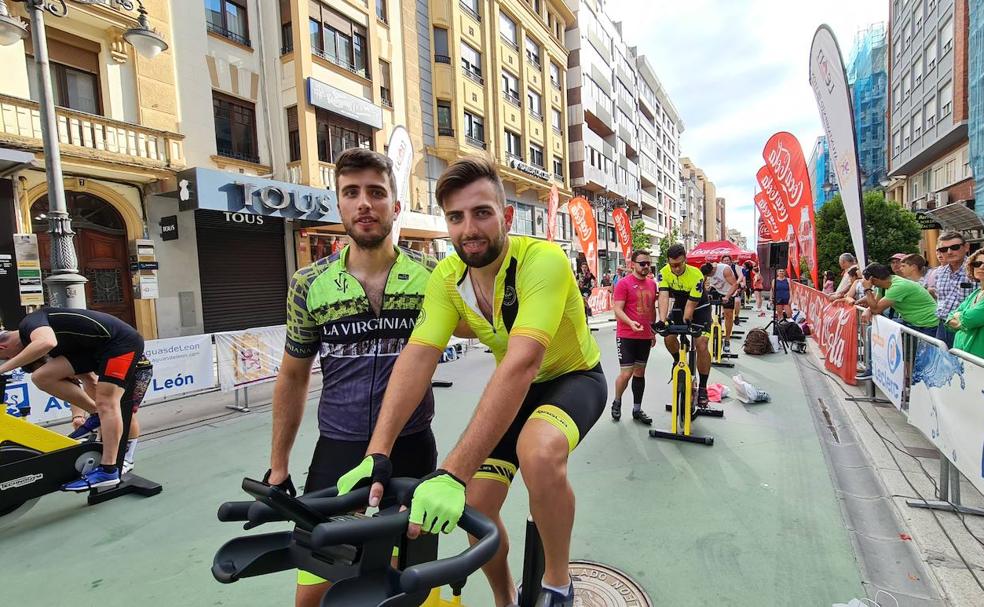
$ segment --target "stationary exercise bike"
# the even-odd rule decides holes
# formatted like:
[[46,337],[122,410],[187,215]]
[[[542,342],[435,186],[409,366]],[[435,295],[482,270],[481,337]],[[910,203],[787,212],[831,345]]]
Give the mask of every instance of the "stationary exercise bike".
[[721,322],[721,317],[723,306],[723,300],[719,297],[712,297],[710,302],[711,308],[711,321],[709,344],[712,362],[713,366],[724,368],[734,368],[734,363],[726,361],[739,358],[737,354],[729,353],[725,353],[723,348],[724,340],[724,328]]
[[[243,480],[243,488],[255,501],[228,502],[219,506],[218,519],[225,522],[244,521],[247,530],[266,523],[285,521],[295,524],[294,530],[238,537],[223,545],[215,555],[212,570],[213,576],[222,583],[231,583],[243,578],[299,568],[335,582],[322,600],[321,607],[461,607],[465,580],[495,555],[500,541],[497,527],[485,517],[467,506],[458,526],[478,540],[472,547],[455,557],[437,560],[438,535],[425,534],[410,542],[405,538],[409,512],[399,512],[400,505],[409,503],[410,493],[419,481],[412,479],[392,479],[387,487],[377,515],[369,517],[351,512],[364,508],[368,500],[369,488],[362,488],[340,497],[334,487],[294,497],[275,487],[248,478]],[[539,588],[545,569],[543,547],[535,525],[529,518],[527,522],[523,570],[520,588]],[[538,592],[520,593],[519,607],[535,607]],[[442,586],[451,586],[451,600],[442,597]],[[398,547],[395,567],[393,563],[393,547]],[[572,561],[571,567],[593,563]]]
[[[221,583],[232,583],[244,578],[299,568],[334,582],[321,601],[322,607],[449,607],[461,604],[461,592],[466,578],[490,560],[498,550],[500,541],[499,530],[493,522],[473,509],[466,507],[458,526],[477,539],[476,543],[457,556],[437,560],[438,535],[423,535],[413,542],[406,539],[409,511],[399,512],[400,505],[408,503],[412,490],[419,481],[412,479],[392,479],[387,487],[377,515],[350,514],[368,503],[369,487],[358,489],[339,497],[335,488],[312,492],[296,498],[276,487],[247,478],[241,487],[256,500],[224,503],[218,510],[219,521],[246,521],[245,529],[276,521],[288,521],[294,524],[293,530],[239,537],[224,544],[215,555],[211,573]],[[455,597],[449,602],[441,598],[440,587],[452,585]],[[393,564],[394,547],[398,547],[397,564]]]
[[[6,412],[5,393],[9,376],[0,374],[0,478],[0,517],[14,513],[22,514],[32,507],[41,496],[60,490],[61,486],[76,479],[99,464],[103,448],[102,443],[93,439],[80,442],[29,422],[26,418],[13,416]],[[130,493],[151,496],[161,492],[161,486],[129,472],[116,487],[89,490],[88,503],[95,504]],[[123,406],[123,433],[117,465],[121,466],[133,407]],[[26,416],[30,411],[22,408],[19,414]],[[125,394],[122,402],[130,402]]]
[[653,429],[649,431],[650,437],[697,443],[711,446],[714,442],[713,436],[700,436],[692,434],[692,421],[695,416],[724,417],[724,411],[719,409],[695,407],[698,384],[693,380],[696,373],[696,347],[689,341],[698,339],[704,332],[704,327],[700,325],[686,324],[684,325],[669,325],[661,334],[665,336],[674,335],[679,337],[680,347],[678,354],[678,361],[674,367],[672,383],[673,400],[671,405],[667,405],[667,410],[671,412],[671,426],[669,431]]

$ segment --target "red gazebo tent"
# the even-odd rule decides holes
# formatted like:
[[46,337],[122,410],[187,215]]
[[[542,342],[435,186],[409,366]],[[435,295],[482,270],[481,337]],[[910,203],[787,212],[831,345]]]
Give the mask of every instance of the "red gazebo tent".
[[757,253],[743,250],[733,243],[729,241],[722,240],[702,243],[689,252],[687,258],[688,264],[698,267],[707,262],[718,262],[725,255],[730,255],[735,263],[743,263],[749,260],[758,263]]

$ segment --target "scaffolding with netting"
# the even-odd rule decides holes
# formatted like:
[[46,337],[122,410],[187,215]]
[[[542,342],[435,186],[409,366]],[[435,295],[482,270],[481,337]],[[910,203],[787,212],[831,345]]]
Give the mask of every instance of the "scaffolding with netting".
[[885,25],[879,22],[860,30],[856,36],[848,67],[848,78],[852,93],[859,161],[865,189],[878,187],[886,177],[886,119],[888,84],[888,49]]

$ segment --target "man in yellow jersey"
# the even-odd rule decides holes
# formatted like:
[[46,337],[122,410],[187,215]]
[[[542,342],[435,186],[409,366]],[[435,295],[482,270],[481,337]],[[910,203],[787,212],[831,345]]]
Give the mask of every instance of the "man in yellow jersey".
[[[705,276],[701,270],[687,264],[686,248],[678,243],[670,246],[667,253],[668,262],[659,272],[659,318],[668,320],[670,324],[695,323],[709,329],[711,322],[711,313],[708,296],[705,291]],[[706,334],[694,340],[697,353],[697,368],[699,379],[697,406],[703,408],[707,407],[709,403],[707,384],[711,366],[711,359],[708,336]],[[677,335],[664,336],[664,344],[676,364],[680,345]],[[654,325],[658,332],[665,329],[666,322],[660,320]],[[671,299],[674,305],[670,311]]]
[[[370,505],[377,505],[390,469],[389,455],[392,445],[428,387],[440,357],[459,320],[464,320],[476,336],[494,352],[497,366],[462,437],[437,471],[424,479],[415,491],[411,506],[409,537],[416,537],[421,532],[449,532],[455,527],[466,502],[496,521],[504,539],[507,533],[498,514],[517,470],[521,467],[530,498],[530,510],[542,537],[546,566],[541,589],[526,588],[523,592],[539,592],[538,605],[548,607],[573,606],[573,587],[569,574],[569,549],[574,517],[574,494],[566,476],[568,456],[603,413],[608,392],[597,345],[589,332],[577,283],[560,246],[528,237],[508,236],[515,209],[506,206],[503,186],[493,164],[484,158],[464,158],[451,165],[440,178],[436,191],[457,255],[442,260],[431,275],[416,328],[394,367],[364,462],[338,480],[340,493],[370,481],[374,482]],[[519,601],[507,562],[508,542],[504,540],[498,554],[484,567],[497,607],[513,606]]]

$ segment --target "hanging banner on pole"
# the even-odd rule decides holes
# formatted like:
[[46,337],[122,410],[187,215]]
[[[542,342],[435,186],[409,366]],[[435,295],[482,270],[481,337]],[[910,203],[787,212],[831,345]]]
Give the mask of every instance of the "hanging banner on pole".
[[578,196],[568,202],[568,209],[578,237],[583,254],[593,275],[597,278],[599,261],[598,254],[598,241],[597,226],[592,207],[585,198]]
[[794,227],[790,212],[790,208],[785,189],[781,188],[776,178],[768,166],[763,166],[757,171],[756,178],[768,205],[775,215],[779,226],[779,234],[775,240],[779,241],[784,240],[789,243],[789,261],[788,270],[790,274],[799,278],[799,259]]
[[556,232],[556,217],[559,204],[559,191],[556,184],[552,184],[548,197],[546,236],[547,240],[551,242],[555,240]]
[[398,243],[401,229],[402,217],[411,210],[410,191],[410,178],[413,162],[413,147],[408,131],[402,126],[396,126],[391,134],[387,149],[387,155],[393,163],[393,169],[397,186],[396,199],[401,203],[401,212],[394,220],[391,234],[394,244]]
[[797,256],[795,271],[798,277],[800,268],[800,259],[805,259],[814,285],[818,285],[818,267],[817,263],[814,212],[809,173],[801,146],[795,136],[787,132],[778,132],[771,137],[763,150],[763,157],[787,203],[791,226],[795,235],[795,241],[790,243],[791,251],[795,245]]
[[854,248],[854,252],[862,265],[867,264],[860,171],[856,145],[854,116],[850,91],[841,53],[835,37],[829,26],[821,25],[815,33],[810,54],[810,83],[814,91],[820,116],[828,143],[831,163],[841,194]]
[[779,239],[780,229],[780,224],[772,208],[763,192],[757,192],[753,198],[755,206],[758,211],[759,219],[758,227],[759,237],[759,242],[775,241]]
[[624,259],[629,259],[632,251],[632,237],[630,220],[625,209],[620,207],[615,209],[612,213],[612,217],[619,244],[622,250]]

